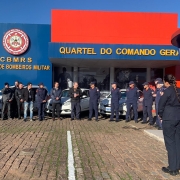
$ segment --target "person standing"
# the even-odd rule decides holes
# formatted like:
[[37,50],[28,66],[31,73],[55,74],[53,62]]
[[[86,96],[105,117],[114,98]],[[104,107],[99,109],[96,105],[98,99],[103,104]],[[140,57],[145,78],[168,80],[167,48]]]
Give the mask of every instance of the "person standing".
[[61,102],[61,98],[62,92],[60,88],[59,89],[59,84],[60,83],[56,82],[54,83],[54,87],[51,89],[50,94],[52,101],[52,117],[54,122],[55,118],[55,110],[56,108],[58,118],[60,121],[60,116]]
[[8,109],[8,114],[7,112],[8,119],[12,119],[11,114],[11,104],[14,98],[14,95],[12,91],[9,87],[9,83],[5,83],[4,85],[6,86],[2,89],[2,100],[3,104],[2,111],[2,120],[5,120],[5,112],[7,106]]
[[80,120],[80,99],[82,95],[82,90],[78,87],[78,83],[76,82],[75,82],[74,81],[73,86],[74,87],[70,88],[69,93],[69,95],[71,99],[71,120],[74,120],[75,116],[77,120]]
[[147,116],[149,117],[149,121],[150,123],[148,124],[152,125],[154,124],[153,121],[152,111],[153,99],[153,93],[154,93],[152,89],[150,89],[149,85],[146,81],[143,85],[144,87],[143,93],[144,97],[143,102],[143,120],[142,124],[146,124],[147,122]]
[[44,87],[44,85],[45,84],[41,83],[40,82],[39,87],[37,91],[37,97],[38,109],[38,113],[39,121],[45,120],[44,119],[44,113],[46,102],[47,95],[47,91]]
[[165,144],[167,150],[168,156],[168,167],[162,167],[162,171],[169,174],[174,176],[178,174],[179,174],[180,164],[180,95],[180,90],[176,86],[176,80],[174,76],[170,74],[164,76],[164,84],[166,88],[166,89],[160,99],[158,106],[158,114],[162,120],[162,125]]
[[19,82],[19,85],[17,89],[16,87],[15,94],[15,98],[17,103],[18,111],[18,119],[21,119],[21,111],[23,104],[24,100],[23,99],[23,86],[21,82]]
[[23,92],[23,96],[22,97],[24,98],[22,98],[24,101],[24,120],[26,123],[27,119],[27,111],[29,106],[30,114],[30,121],[33,121],[33,104],[35,100],[35,93],[32,88],[32,83],[29,82],[27,85],[27,88],[24,88],[22,92]]
[[126,104],[127,108],[126,117],[126,122],[129,122],[130,116],[130,111],[132,107],[133,109],[135,123],[138,123],[138,114],[137,107],[137,103],[139,96],[139,90],[136,86],[135,88],[135,83],[132,81],[129,82],[129,87],[126,91],[127,99]]
[[96,87],[95,86],[95,82],[91,82],[90,85],[89,94],[90,98],[89,103],[89,120],[88,118],[89,122],[92,118],[93,112],[94,109],[96,121],[98,121],[98,102],[100,98],[100,92],[98,88]]
[[162,130],[162,124],[161,120],[158,115],[158,107],[159,101],[161,97],[163,92],[164,92],[165,88],[162,81],[160,81],[156,83],[157,89],[156,90],[156,94],[154,95],[153,93],[153,97],[155,97],[155,101],[156,113],[156,126],[154,126],[158,128],[158,130]]
[[[11,114],[12,112],[12,117],[14,118],[18,118],[18,107],[17,103],[16,98],[14,98],[12,102],[11,105],[11,112],[12,110]],[[19,87],[19,81],[16,80],[14,83],[14,87],[12,88],[11,89],[14,97],[15,97],[15,93],[16,89],[20,88]]]
[[115,82],[112,83],[111,96],[111,112],[110,121],[113,121],[114,116],[114,112],[116,112],[116,122],[120,121],[119,120],[119,101],[121,97],[121,93],[119,88],[117,88],[117,83]]

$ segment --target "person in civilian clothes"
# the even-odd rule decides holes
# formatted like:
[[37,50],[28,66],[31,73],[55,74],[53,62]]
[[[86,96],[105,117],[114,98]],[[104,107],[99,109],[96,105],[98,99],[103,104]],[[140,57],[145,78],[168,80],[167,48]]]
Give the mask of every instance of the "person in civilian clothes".
[[168,156],[168,166],[166,167],[162,167],[162,171],[169,174],[174,176],[179,174],[180,164],[180,95],[180,89],[176,87],[176,80],[174,76],[170,74],[164,76],[164,84],[166,88],[161,97],[158,106],[158,114],[162,120],[162,125],[165,144],[167,150]]
[[[18,118],[18,107],[17,103],[16,98],[14,98],[12,102],[11,104],[12,116],[14,118]],[[14,87],[12,88],[11,89],[14,97],[15,97],[15,93],[16,89],[20,88],[19,87],[19,81],[16,80],[14,83]]]
[[120,121],[119,120],[119,101],[121,97],[121,93],[119,88],[117,88],[117,83],[115,82],[112,83],[111,96],[111,112],[110,121],[113,121],[114,116],[114,112],[116,112],[116,122]]
[[130,111],[132,107],[133,109],[135,123],[138,123],[138,118],[137,103],[139,96],[139,90],[136,86],[135,88],[135,83],[132,81],[129,82],[129,87],[126,91],[127,99],[126,103],[127,107],[126,118],[126,122],[129,122],[130,116]]
[[62,92],[60,88],[59,89],[59,84],[60,83],[56,82],[54,83],[54,87],[51,89],[50,94],[52,101],[52,117],[54,122],[55,118],[55,110],[56,108],[58,118],[60,121],[60,116],[61,102],[61,98]]
[[147,122],[147,117],[149,117],[149,121],[150,123],[148,124],[152,125],[154,124],[153,121],[152,111],[153,99],[153,93],[154,93],[152,89],[149,87],[149,83],[147,82],[146,82],[143,84],[144,88],[143,93],[144,97],[143,102],[143,120],[142,124],[146,124]]
[[22,98],[24,101],[24,120],[26,123],[27,119],[27,112],[29,106],[30,114],[30,121],[33,121],[33,104],[35,100],[35,93],[32,88],[32,83],[29,82],[27,85],[27,88],[24,88],[22,92],[23,92]]
[[82,90],[78,87],[78,83],[76,82],[75,82],[74,81],[73,86],[74,87],[70,88],[69,93],[69,95],[71,99],[71,120],[74,120],[75,116],[77,120],[80,120],[80,99],[82,95]]
[[39,121],[45,120],[44,119],[44,113],[46,102],[47,95],[47,91],[44,87],[44,85],[45,84],[41,83],[40,82],[39,87],[37,91],[37,97],[38,109],[38,113]]
[[88,120],[90,121],[92,117],[93,113],[93,109],[95,112],[95,117],[97,122],[98,120],[98,102],[100,98],[100,92],[98,88],[96,87],[95,86],[95,82],[91,82],[90,85],[91,88],[89,90],[90,99],[89,102],[89,118]]
[[24,100],[23,99],[23,85],[20,81],[19,84],[18,88],[15,90],[15,98],[17,103],[18,111],[18,119],[21,119],[21,108],[22,110]]
[[2,120],[5,120],[5,111],[7,106],[8,110],[8,112],[7,116],[8,114],[8,119],[11,119],[12,121],[11,112],[11,104],[14,98],[14,95],[12,91],[9,87],[9,83],[5,83],[4,85],[6,86],[2,89],[2,101],[3,105],[2,110]]

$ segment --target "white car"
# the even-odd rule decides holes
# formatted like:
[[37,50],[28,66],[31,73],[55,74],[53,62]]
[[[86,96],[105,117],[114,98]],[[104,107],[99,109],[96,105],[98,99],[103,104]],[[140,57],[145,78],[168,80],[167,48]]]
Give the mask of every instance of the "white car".
[[[70,115],[71,113],[71,100],[69,96],[69,89],[66,89],[62,91],[61,104],[62,104],[61,109],[61,114],[64,115]],[[80,101],[81,111],[81,112],[86,111],[90,110],[89,109],[89,89],[83,89],[82,87],[81,91],[82,89],[82,96]],[[46,110],[47,113],[50,114],[52,113],[52,99],[49,99],[47,103]]]
[[[100,102],[99,107],[99,113],[103,116],[107,115],[111,115],[111,94],[109,94],[105,99]],[[121,115],[125,116],[127,111],[126,103],[127,99],[126,94],[126,89],[122,89],[120,90],[121,94],[121,99],[119,101],[119,115]],[[140,96],[137,103],[138,103],[138,112],[142,112],[143,110],[143,95],[141,90],[140,92]],[[131,109],[131,114],[130,112],[131,119],[133,116],[133,109]]]
[[110,91],[100,91],[100,101],[101,101],[107,97],[110,93]]

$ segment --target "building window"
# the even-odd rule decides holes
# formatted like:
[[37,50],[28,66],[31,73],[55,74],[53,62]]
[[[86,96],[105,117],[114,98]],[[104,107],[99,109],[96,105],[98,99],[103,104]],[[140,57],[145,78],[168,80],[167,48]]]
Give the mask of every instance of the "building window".
[[109,90],[110,82],[109,68],[96,68],[80,67],[79,70],[78,78],[79,80],[79,86],[82,88],[89,88],[90,86],[89,87],[90,82],[95,82],[96,86],[98,87],[100,91],[107,90]]
[[142,90],[143,88],[142,84],[146,81],[146,68],[127,68],[129,69],[121,68],[115,68],[115,77],[114,75],[115,80],[117,83],[119,88],[121,89],[125,89],[129,87],[129,83],[130,81],[134,81],[134,82],[138,88]]
[[161,68],[151,68],[151,81],[153,81],[157,78],[162,78],[163,80],[163,69]]

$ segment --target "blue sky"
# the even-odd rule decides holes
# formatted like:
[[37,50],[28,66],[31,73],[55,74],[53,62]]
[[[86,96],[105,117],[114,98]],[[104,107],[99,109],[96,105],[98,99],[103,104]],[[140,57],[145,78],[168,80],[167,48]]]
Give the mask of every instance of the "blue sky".
[[120,11],[141,12],[160,12],[179,13],[179,21],[178,23],[180,28],[180,0],[123,0],[15,0],[17,1],[11,0],[0,0],[0,23],[25,23],[50,24],[51,20],[51,9],[68,9],[91,10],[95,10],[116,11]]

